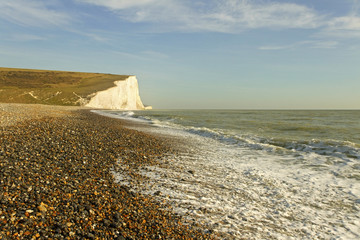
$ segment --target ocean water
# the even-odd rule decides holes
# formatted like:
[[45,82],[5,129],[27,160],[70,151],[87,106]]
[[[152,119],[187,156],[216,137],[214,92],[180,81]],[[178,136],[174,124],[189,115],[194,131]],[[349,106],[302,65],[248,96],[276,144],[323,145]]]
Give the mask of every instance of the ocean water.
[[[141,174],[149,178],[149,186],[139,186],[134,190],[152,195],[161,201],[169,203],[175,212],[190,220],[194,219],[202,223],[207,228],[223,234],[224,238],[233,239],[360,239],[360,111],[268,111],[220,110],[153,111],[128,112],[102,111],[97,113],[112,117],[129,119],[135,121],[139,121],[152,126],[151,128],[138,127],[138,130],[170,135],[186,146],[177,156],[167,156],[159,166],[141,169]],[[113,173],[124,184],[127,178],[119,173]]]

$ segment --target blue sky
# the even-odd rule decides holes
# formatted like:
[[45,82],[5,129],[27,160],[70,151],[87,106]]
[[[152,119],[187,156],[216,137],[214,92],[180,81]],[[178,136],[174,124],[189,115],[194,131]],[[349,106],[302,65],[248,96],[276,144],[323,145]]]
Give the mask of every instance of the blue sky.
[[144,103],[159,108],[226,108],[251,109],[360,109],[360,0],[277,0],[71,0],[0,0],[0,66],[13,67],[137,75],[140,86],[140,93]]

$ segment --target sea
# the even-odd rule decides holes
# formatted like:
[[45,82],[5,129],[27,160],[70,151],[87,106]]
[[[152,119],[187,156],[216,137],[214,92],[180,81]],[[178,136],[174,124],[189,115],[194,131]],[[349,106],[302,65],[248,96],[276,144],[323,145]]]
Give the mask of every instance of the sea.
[[[177,154],[165,156],[160,166],[151,166],[138,170],[147,179],[151,187],[137,186],[135,191],[150,195],[172,207],[172,211],[190,221],[196,221],[202,224],[207,231],[215,231],[225,239],[360,239],[360,111],[355,110],[219,110],[153,110],[149,111],[95,111],[102,115],[143,123],[136,127],[136,130],[169,136],[185,148]],[[115,172],[116,179],[125,184],[127,177]]]

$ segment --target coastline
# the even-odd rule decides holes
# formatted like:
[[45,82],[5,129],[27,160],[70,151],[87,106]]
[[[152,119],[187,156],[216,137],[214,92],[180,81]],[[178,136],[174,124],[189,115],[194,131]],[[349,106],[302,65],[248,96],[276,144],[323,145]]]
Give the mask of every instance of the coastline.
[[[221,235],[221,239],[236,239],[251,238],[260,239],[323,238],[354,239],[359,237],[359,158],[358,136],[352,134],[359,131],[359,112],[343,112],[323,111],[319,112],[307,111],[296,112],[292,111],[257,111],[227,110],[207,112],[203,111],[156,110],[135,112],[103,111],[99,113],[121,119],[128,119],[139,124],[135,129],[144,132],[153,133],[157,136],[168,138],[167,143],[175,142],[176,154],[159,160],[159,165],[146,167],[138,171],[148,180],[146,186],[135,184],[137,192],[153,196],[159,201],[168,203],[176,213],[190,220],[195,219],[205,227]],[[127,175],[120,172],[116,177],[123,182],[129,181]]]
[[[166,155],[175,153],[170,144],[166,143],[163,138],[122,127],[131,123],[98,115],[85,108],[38,105],[0,104],[0,187],[2,191],[0,197],[0,239],[15,238],[43,239],[48,238],[93,239],[100,238],[125,239],[214,239],[215,236],[205,234],[201,226],[194,223],[186,225],[180,217],[169,211],[165,210],[162,204],[149,197],[134,192],[128,187],[115,182],[111,170],[126,171],[134,181],[143,182],[147,181],[136,171],[143,166],[156,165],[159,159]],[[121,157],[122,166],[116,164]]]

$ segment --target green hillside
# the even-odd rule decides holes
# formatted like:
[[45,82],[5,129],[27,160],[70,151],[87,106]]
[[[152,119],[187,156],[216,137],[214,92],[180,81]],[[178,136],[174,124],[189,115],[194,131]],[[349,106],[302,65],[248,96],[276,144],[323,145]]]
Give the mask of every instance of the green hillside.
[[32,103],[58,105],[80,105],[85,101],[93,94],[98,91],[105,90],[114,86],[114,81],[125,80],[129,75],[119,75],[95,73],[72,72],[60,71],[39,70],[8,68],[0,68],[0,102],[7,103]]

